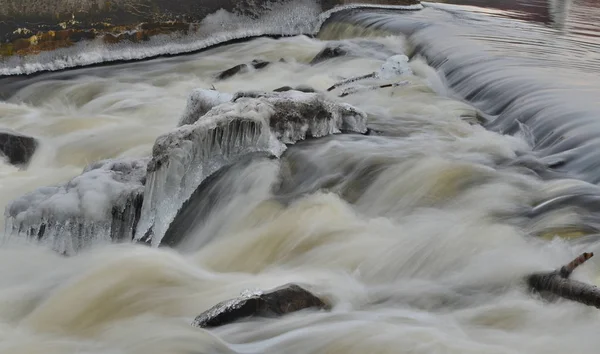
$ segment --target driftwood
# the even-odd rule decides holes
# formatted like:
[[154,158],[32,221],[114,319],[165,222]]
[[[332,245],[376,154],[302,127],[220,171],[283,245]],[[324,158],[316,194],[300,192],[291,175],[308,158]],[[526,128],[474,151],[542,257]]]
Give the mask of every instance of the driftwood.
[[376,78],[378,73],[375,72],[361,76],[355,77],[348,79],[344,80],[333,85],[327,89],[328,92],[332,91],[338,87],[352,83],[357,81],[366,79],[371,78]]
[[527,277],[527,282],[531,290],[538,292],[542,295],[552,295],[584,304],[589,306],[593,306],[600,309],[600,289],[594,285],[588,284],[575,280],[569,278],[573,271],[579,266],[584,263],[592,257],[594,253],[584,253],[568,264],[552,272],[532,274]]
[[[305,289],[295,284],[288,284],[265,292],[260,291],[244,293],[240,297],[219,303],[197,317],[191,325],[202,328],[211,328],[221,326],[245,319],[256,317],[274,318],[305,309],[328,310],[332,306]],[[600,308],[600,288],[593,285],[570,279],[569,278],[575,269],[592,257],[594,253],[584,253],[571,262],[554,271],[529,275],[526,279],[529,289],[547,298],[563,298],[598,308]]]
[[380,89],[394,87],[406,86],[410,82],[406,81],[401,82],[389,84],[379,85],[363,87],[351,87],[347,89],[346,89],[338,96],[341,97],[346,97],[346,96],[360,92],[370,91]]

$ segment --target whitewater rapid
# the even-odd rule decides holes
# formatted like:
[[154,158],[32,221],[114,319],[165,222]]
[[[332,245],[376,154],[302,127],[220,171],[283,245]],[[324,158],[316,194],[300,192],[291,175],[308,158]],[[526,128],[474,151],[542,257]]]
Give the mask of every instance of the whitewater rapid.
[[[593,352],[600,344],[598,311],[569,302],[546,303],[526,292],[521,281],[528,273],[556,268],[583,251],[599,251],[596,240],[556,238],[585,223],[585,215],[576,208],[557,208],[535,216],[527,214],[534,205],[587,183],[573,179],[543,180],[514,161],[533,151],[526,137],[499,134],[481,127],[476,108],[451,96],[443,78],[421,58],[414,57],[406,85],[348,95],[342,99],[367,113],[371,135],[349,134],[308,140],[289,147],[279,160],[258,158],[227,171],[207,187],[207,203],[174,249],[128,244],[98,245],[69,258],[18,237],[7,238],[0,249],[0,353],[516,353]],[[384,60],[367,56],[345,57],[307,65],[326,43],[318,39],[301,36],[276,40],[265,38],[223,46],[190,56],[67,72],[25,85],[0,105],[2,125],[39,138],[42,146],[26,170],[0,164],[0,206],[38,187],[61,183],[79,174],[86,165],[100,159],[149,156],[156,137],[177,127],[192,89],[213,87],[227,93],[302,85],[324,90],[340,80],[377,71]],[[301,312],[278,319],[243,321],[208,331],[191,327],[192,319],[208,308],[247,289],[268,289],[290,282],[300,283],[334,304],[332,312]],[[254,59],[270,60],[271,66],[215,82],[217,72]],[[409,53],[411,48],[402,35],[368,39],[397,54]],[[586,282],[596,283],[598,263],[593,259],[575,275]]]

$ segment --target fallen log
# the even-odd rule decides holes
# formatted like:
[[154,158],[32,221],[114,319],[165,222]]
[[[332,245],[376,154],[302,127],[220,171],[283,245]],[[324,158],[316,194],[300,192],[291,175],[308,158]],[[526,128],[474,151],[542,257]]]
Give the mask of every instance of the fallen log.
[[575,269],[592,257],[594,253],[583,253],[568,264],[554,271],[547,273],[538,273],[527,276],[527,282],[531,290],[538,292],[543,296],[552,295],[584,304],[589,306],[593,306],[600,309],[600,288],[593,285],[574,280],[569,278]]
[[363,87],[351,87],[347,89],[346,89],[338,96],[341,97],[345,97],[349,95],[361,92],[369,91],[386,88],[395,87],[405,86],[409,84],[411,82],[407,81],[401,81],[403,82],[394,83],[390,84],[378,85]]
[[377,74],[378,73],[374,72],[372,73],[344,80],[333,85],[326,90],[329,92],[341,86],[356,82],[362,80],[370,78],[377,78]]

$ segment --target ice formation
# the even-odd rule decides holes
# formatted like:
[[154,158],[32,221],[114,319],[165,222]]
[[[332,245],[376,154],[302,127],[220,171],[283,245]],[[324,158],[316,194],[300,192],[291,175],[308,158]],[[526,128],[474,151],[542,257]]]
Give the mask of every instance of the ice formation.
[[188,99],[186,108],[178,124],[180,126],[195,123],[200,117],[204,115],[214,107],[222,103],[229,101],[234,97],[228,93],[223,93],[215,90],[201,89],[194,89],[191,93]]
[[349,105],[332,101],[321,94],[294,91],[268,93],[264,92],[242,92],[235,94],[231,101],[217,105],[192,124],[184,125],[173,131],[158,138],[154,145],[152,159],[149,164],[141,217],[136,232],[136,239],[151,239],[152,245],[157,246],[181,207],[203,180],[223,167],[232,164],[250,153],[261,152],[279,157],[287,147],[283,144],[291,144],[309,137],[320,137],[345,131],[366,132],[366,114]]
[[40,188],[17,199],[8,205],[5,212],[6,220],[5,237],[22,236],[51,245],[53,249],[63,254],[70,255],[91,244],[100,242],[131,241],[134,234],[142,203],[147,163],[150,159],[117,159],[97,162],[85,168],[82,174],[74,178],[64,185]]
[[405,55],[395,55],[388,58],[382,66],[377,74],[378,78],[385,79],[392,79],[398,76],[408,75],[412,75],[413,71],[409,65],[409,58]]

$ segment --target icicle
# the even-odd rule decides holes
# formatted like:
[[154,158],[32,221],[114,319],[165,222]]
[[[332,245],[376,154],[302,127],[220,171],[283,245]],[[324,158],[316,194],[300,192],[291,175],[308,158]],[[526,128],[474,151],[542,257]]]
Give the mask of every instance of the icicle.
[[20,236],[46,244],[61,254],[71,255],[92,244],[132,239],[143,198],[143,187],[148,159],[137,160],[133,159],[120,159],[96,162],[85,169],[82,174],[74,178],[64,185],[40,188],[15,200],[8,205],[5,212],[6,220],[6,228],[5,237]]
[[215,90],[199,89],[193,90],[188,99],[186,108],[178,124],[180,126],[194,123],[214,107],[220,104],[230,101],[233,97],[232,94],[219,92]]
[[176,130],[158,138],[154,146],[152,160],[149,164],[141,216],[136,233],[136,239],[148,241],[154,246],[158,246],[172,221],[183,204],[192,194],[202,181],[220,169],[253,152],[264,152],[279,157],[286,148],[284,144],[292,144],[307,137],[320,137],[345,131],[366,132],[366,114],[349,105],[331,101],[321,94],[288,91],[271,93],[259,92],[246,92],[236,94],[230,102],[215,106],[205,115],[193,124],[181,126]]

